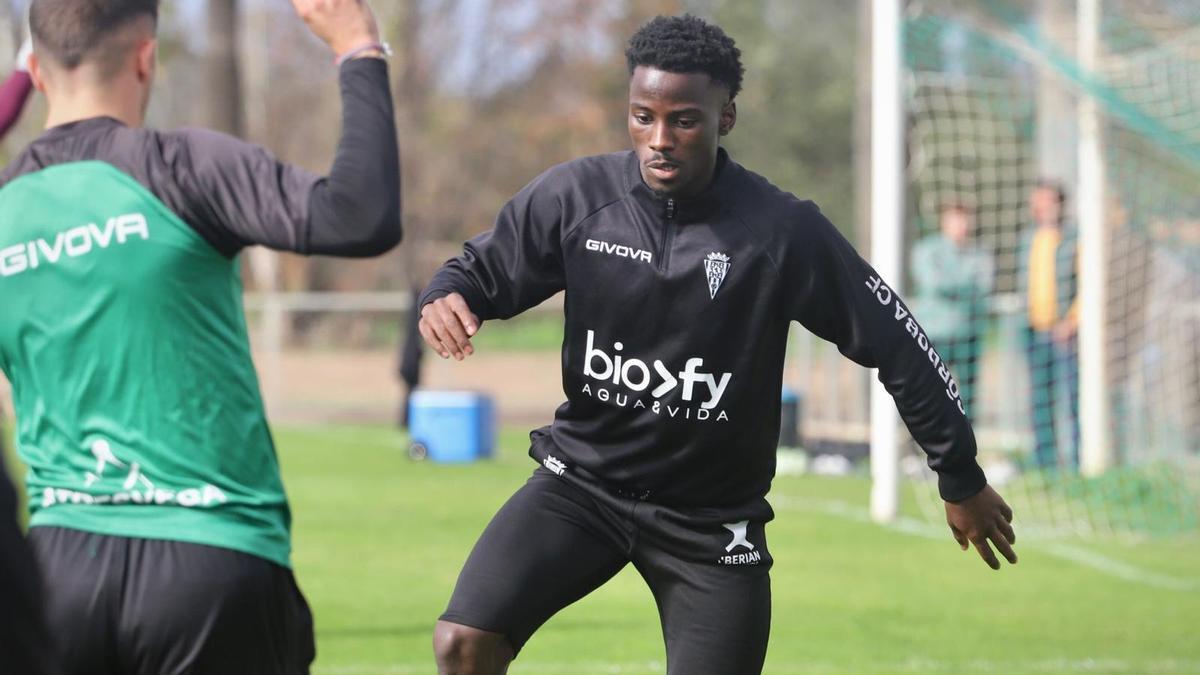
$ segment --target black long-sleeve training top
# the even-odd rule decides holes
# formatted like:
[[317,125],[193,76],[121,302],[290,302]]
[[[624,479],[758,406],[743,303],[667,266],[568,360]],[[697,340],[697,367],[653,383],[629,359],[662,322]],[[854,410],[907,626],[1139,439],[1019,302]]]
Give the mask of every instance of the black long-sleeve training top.
[[261,245],[278,250],[349,257],[377,255],[395,246],[401,239],[400,208],[400,172],[394,115],[386,62],[375,58],[352,59],[340,66],[339,79],[343,107],[341,136],[329,176],[321,176],[281,162],[264,148],[216,132],[192,128],[169,132],[129,127],[110,117],[91,118],[49,129],[31,143],[0,173],[0,187],[20,176],[59,164],[90,160],[104,161],[129,175],[153,193],[218,251],[231,258],[248,245]]
[[716,178],[704,194],[689,200],[659,197],[644,185],[633,151],[586,158],[559,165],[534,180],[503,208],[493,229],[465,243],[464,252],[441,267],[420,299],[421,305],[458,291],[481,320],[512,317],[565,288],[565,337],[562,355],[565,401],[547,433],[536,433],[531,455],[557,474],[578,468],[619,490],[661,503],[683,506],[728,506],[766,495],[773,477],[780,422],[780,394],[789,323],[796,320],[862,366],[876,367],[908,427],[938,473],[942,497],[955,502],[981,491],[986,480],[976,461],[976,444],[953,377],[902,300],[872,269],[811,202],[798,199],[730,160],[722,149]]

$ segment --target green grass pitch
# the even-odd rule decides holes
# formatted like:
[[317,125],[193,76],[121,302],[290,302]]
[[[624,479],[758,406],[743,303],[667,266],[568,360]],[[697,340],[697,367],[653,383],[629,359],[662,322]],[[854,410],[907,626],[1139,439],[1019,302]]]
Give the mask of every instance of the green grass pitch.
[[[1193,535],[1138,542],[1021,539],[1017,513],[1019,565],[992,573],[973,553],[962,553],[944,529],[911,518],[884,528],[866,518],[866,478],[779,477],[770,497],[778,515],[767,531],[773,556],[774,617],[766,673],[1200,673],[1200,539]],[[448,598],[460,566],[490,516],[533,470],[523,430],[505,430],[498,459],[461,467],[412,462],[404,455],[406,441],[386,428],[279,429],[277,441],[294,514],[294,567],[315,614],[318,648],[314,675],[391,675],[432,673],[431,628]],[[631,567],[597,592],[551,619],[526,647],[510,674],[665,673],[665,660],[654,602]]]
[[[1019,564],[993,573],[972,552],[961,553],[945,529],[910,519],[886,529],[865,518],[869,485],[865,478],[780,477],[770,497],[778,513],[767,534],[776,563],[773,570],[774,616],[766,673],[1027,673],[1096,672],[1117,673],[1200,672],[1200,541],[1194,535],[1129,544],[1106,541],[1023,541],[1017,514]],[[317,675],[431,673],[431,627],[447,600],[462,562],[491,515],[534,469],[522,430],[503,432],[497,460],[465,466],[413,463],[404,457],[405,440],[387,429],[332,428],[280,431],[277,438],[295,518],[295,567],[315,613],[318,639]],[[654,602],[636,572],[629,568],[606,586],[550,620],[529,643],[509,673],[663,673],[665,660]]]

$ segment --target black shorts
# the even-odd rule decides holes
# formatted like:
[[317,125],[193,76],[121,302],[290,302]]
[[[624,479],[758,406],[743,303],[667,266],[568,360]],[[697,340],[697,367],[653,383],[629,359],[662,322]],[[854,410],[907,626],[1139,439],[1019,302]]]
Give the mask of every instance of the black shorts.
[[30,675],[50,675],[58,672],[59,668],[52,663],[53,653],[49,645],[49,637],[41,615],[42,607],[41,588],[33,558],[15,518],[17,507],[16,494],[5,473],[3,451],[0,446],[0,672]]
[[264,559],[228,549],[181,542],[102,535],[64,528],[34,527],[28,534],[44,581],[47,620],[66,675],[262,674],[267,675],[307,674],[316,655],[311,614],[290,570]]
[[560,476],[540,467],[495,515],[468,558],[442,620],[504,634],[516,652],[549,617],[602,585],[631,562],[647,583],[657,603],[666,644],[667,668],[670,674],[704,675],[760,673],[768,642],[771,609],[769,572],[772,562],[765,537],[765,525],[774,515],[764,498],[734,509],[670,508],[628,494],[622,495],[568,469]]

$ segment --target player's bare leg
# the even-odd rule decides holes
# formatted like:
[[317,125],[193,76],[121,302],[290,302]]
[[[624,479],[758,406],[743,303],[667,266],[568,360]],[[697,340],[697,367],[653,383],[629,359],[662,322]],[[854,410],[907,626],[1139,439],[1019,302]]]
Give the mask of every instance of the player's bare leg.
[[502,634],[478,629],[445,621],[439,621],[435,629],[433,643],[439,675],[504,675],[515,655],[506,637]]

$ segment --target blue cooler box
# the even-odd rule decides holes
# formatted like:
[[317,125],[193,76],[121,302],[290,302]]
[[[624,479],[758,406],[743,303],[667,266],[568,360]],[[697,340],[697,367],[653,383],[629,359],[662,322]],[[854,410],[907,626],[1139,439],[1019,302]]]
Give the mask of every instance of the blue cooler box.
[[431,391],[417,390],[409,398],[409,429],[412,446],[410,452],[415,457],[443,463],[461,463],[492,457],[495,439],[494,406],[491,397],[477,392],[461,391]]

